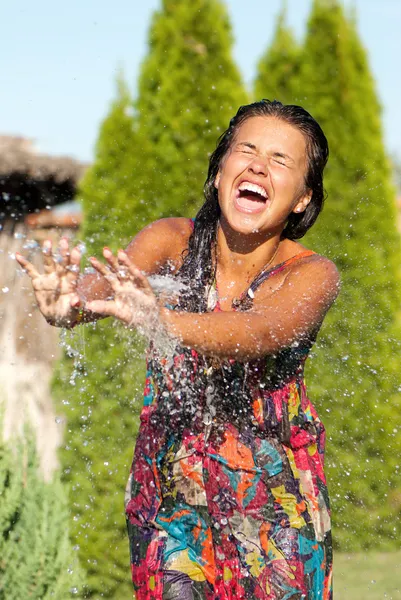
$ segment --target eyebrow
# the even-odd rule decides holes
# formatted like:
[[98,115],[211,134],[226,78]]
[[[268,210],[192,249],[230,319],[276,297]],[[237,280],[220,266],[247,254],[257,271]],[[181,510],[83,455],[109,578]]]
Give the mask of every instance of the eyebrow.
[[240,142],[236,145],[239,146],[244,146],[252,149],[255,150],[257,149],[255,145],[249,142]]

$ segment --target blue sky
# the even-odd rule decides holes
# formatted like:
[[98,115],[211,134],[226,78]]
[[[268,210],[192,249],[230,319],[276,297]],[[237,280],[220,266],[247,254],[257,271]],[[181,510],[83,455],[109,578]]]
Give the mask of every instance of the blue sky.
[[[146,40],[151,14],[159,5],[159,0],[73,0],[67,2],[55,0],[4,0],[0,5],[0,22],[2,26],[0,41],[0,134],[17,134],[33,138],[41,151],[53,154],[68,154],[83,160],[91,160],[100,122],[106,114],[113,96],[116,71],[122,67],[134,92],[140,63],[146,53]],[[369,55],[383,109],[385,138],[388,150],[401,156],[401,113],[400,109],[401,85],[399,62],[401,55],[401,0],[344,0],[346,5],[357,4],[359,31]],[[226,4],[231,18],[235,38],[234,55],[246,83],[250,84],[253,78],[257,61],[270,41],[281,0],[227,0]],[[289,21],[298,37],[303,35],[311,0],[287,0]]]

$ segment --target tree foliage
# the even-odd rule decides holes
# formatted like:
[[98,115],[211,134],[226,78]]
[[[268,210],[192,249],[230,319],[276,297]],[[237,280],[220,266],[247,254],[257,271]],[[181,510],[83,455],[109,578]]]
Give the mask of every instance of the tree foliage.
[[331,152],[325,180],[328,196],[324,211],[305,241],[311,247],[334,260],[341,272],[342,290],[335,307],[328,315],[310,371],[312,396],[317,399],[326,417],[329,433],[328,475],[331,486],[336,541],[345,549],[394,545],[400,529],[400,506],[397,500],[401,487],[396,465],[401,446],[401,438],[396,425],[400,418],[401,406],[399,390],[400,331],[399,327],[400,285],[399,261],[400,247],[396,224],[395,192],[392,186],[389,162],[384,149],[379,105],[365,50],[359,39],[354,19],[346,17],[339,2],[332,0],[315,0],[308,24],[301,75],[306,107],[322,126],[328,138]]
[[397,466],[397,457],[401,448],[401,438],[396,424],[400,418],[401,406],[399,384],[400,341],[399,314],[401,288],[399,266],[400,247],[397,226],[395,195],[392,185],[390,164],[384,148],[380,108],[366,53],[358,35],[355,15],[346,15],[339,0],[314,0],[303,45],[297,52],[280,15],[273,43],[260,63],[255,87],[257,95],[275,97],[285,102],[302,104],[317,119],[328,138],[331,153],[324,180],[328,195],[323,213],[304,241],[307,245],[335,261],[341,273],[342,289],[335,306],[328,314],[307,372],[310,392],[318,404],[328,428],[328,475],[332,498],[335,541],[343,550],[395,545],[400,526],[400,501],[401,484]]
[[257,74],[254,85],[254,95],[256,99],[266,98],[271,100],[276,99],[286,104],[298,104],[303,103],[299,97],[302,92],[301,86],[299,84],[299,73],[301,66],[301,49],[294,36],[292,31],[286,23],[286,8],[284,5],[277,19],[276,27],[272,41],[258,63]]
[[75,552],[69,541],[69,514],[67,504],[67,496],[57,475],[52,482],[46,483],[39,470],[35,445],[30,435],[24,440],[15,440],[6,444],[0,439],[0,600],[19,600],[27,598],[34,600],[62,600],[80,597],[81,574]]
[[[123,507],[123,491],[129,468],[133,442],[137,429],[139,406],[135,401],[139,394],[143,365],[122,330],[106,319],[94,325],[81,326],[78,330],[64,336],[65,355],[55,374],[53,389],[66,417],[65,443],[60,454],[64,479],[71,487],[71,509],[73,516],[71,531],[73,541],[79,548],[80,559],[86,570],[85,585],[85,597],[128,597],[130,593],[129,570],[129,558]],[[133,174],[129,171],[129,158],[135,147],[135,138],[132,99],[121,73],[117,81],[117,93],[109,112],[101,126],[96,146],[96,157],[81,183],[79,193],[83,205],[84,223],[81,235],[90,254],[101,256],[101,249],[106,244],[115,249],[127,243],[136,229],[128,200],[127,186]]]
[[66,356],[60,365],[54,381],[54,390],[66,417],[65,443],[61,453],[63,476],[70,486],[70,505],[73,518],[71,530],[73,543],[78,545],[80,560],[86,571],[84,597],[109,597],[122,598],[130,596],[129,557],[124,512],[124,486],[128,476],[134,442],[138,427],[138,417],[141,404],[140,400],[144,377],[143,350],[141,343],[121,327],[113,325],[108,319],[93,325],[85,325],[65,336]]
[[[149,36],[149,52],[142,66],[137,99],[133,104],[125,85],[120,80],[116,99],[100,130],[95,161],[86,174],[80,189],[85,217],[82,235],[90,251],[99,254],[103,244],[115,249],[125,244],[148,222],[163,216],[192,215],[202,201],[202,186],[206,175],[208,155],[229,119],[246,97],[237,69],[231,57],[232,39],[229,21],[223,4],[216,0],[166,0],[153,19]],[[94,325],[82,326],[65,339],[70,350],[59,367],[54,388],[67,418],[66,441],[62,456],[65,478],[72,485],[73,539],[80,547],[80,557],[87,571],[85,597],[128,597],[130,587],[128,547],[123,510],[124,485],[127,478],[138,421],[144,378],[143,343],[106,319]]]
[[164,0],[161,10],[154,15],[149,38],[149,53],[143,64],[138,86],[139,92],[135,105],[138,122],[138,148],[140,160],[133,185],[137,191],[135,195],[142,204],[144,214],[148,222],[165,215],[191,216],[203,201],[202,188],[207,172],[207,157],[213,149],[218,138],[239,106],[248,100],[238,70],[231,57],[232,41],[231,29],[226,10],[223,4],[216,0]]
[[131,154],[135,153],[136,147],[132,100],[129,90],[121,72],[116,81],[116,96],[113,101],[109,112],[101,125],[95,151],[95,161],[87,171],[80,185],[78,193],[83,205],[85,219],[83,235],[89,252],[98,255],[105,244],[113,244],[115,248],[122,246],[130,240],[135,229],[130,212],[129,190],[128,188],[132,174],[129,169]]

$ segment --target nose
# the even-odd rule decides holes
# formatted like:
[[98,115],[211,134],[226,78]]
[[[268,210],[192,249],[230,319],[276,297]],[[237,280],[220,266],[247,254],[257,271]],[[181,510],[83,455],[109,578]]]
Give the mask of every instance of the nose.
[[254,158],[254,159],[251,163],[248,168],[251,172],[257,175],[267,175],[268,168],[267,167],[267,161],[263,159],[263,157],[258,156]]

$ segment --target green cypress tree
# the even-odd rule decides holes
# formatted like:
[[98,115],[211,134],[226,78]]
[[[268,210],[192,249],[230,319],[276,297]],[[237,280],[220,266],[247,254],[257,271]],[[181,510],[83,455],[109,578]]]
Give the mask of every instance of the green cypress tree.
[[130,176],[128,169],[129,157],[131,153],[136,152],[132,98],[121,72],[116,81],[117,92],[109,112],[101,126],[95,150],[96,161],[86,172],[84,177],[79,186],[78,195],[82,201],[85,218],[83,234],[89,251],[94,254],[99,255],[103,246],[107,243],[114,243],[115,248],[121,246],[131,239],[133,229],[132,220],[126,218],[129,214],[128,210],[127,181]]
[[220,0],[163,0],[161,11],[155,12],[149,36],[149,53],[143,64],[139,82],[139,94],[135,105],[138,118],[138,148],[140,152],[140,161],[133,182],[136,196],[143,204],[143,216],[148,220],[171,215],[191,216],[202,202],[202,188],[207,172],[207,156],[215,146],[216,140],[240,105],[248,100],[241,81],[239,72],[232,59],[232,33],[226,9]]
[[301,50],[291,30],[286,23],[286,3],[283,7],[277,18],[276,28],[274,33],[273,40],[260,60],[258,64],[257,73],[254,86],[254,95],[256,99],[267,98],[271,100],[276,99],[286,104],[297,104],[301,102],[299,98],[302,88],[299,84],[299,73],[301,65]]
[[18,600],[29,598],[36,600],[62,600],[81,597],[80,589],[82,576],[76,556],[68,537],[68,519],[67,496],[57,475],[52,482],[46,483],[39,472],[36,449],[31,434],[24,440],[14,440],[6,444],[0,439],[0,600]]
[[55,376],[53,388],[66,418],[65,442],[60,455],[63,468],[63,477],[70,487],[70,506],[73,517],[71,532],[73,543],[79,547],[79,558],[86,572],[84,591],[84,597],[129,597],[131,590],[128,546],[124,513],[124,488],[130,466],[134,441],[137,432],[144,376],[143,345],[140,340],[109,320],[105,320],[93,325],[82,326],[64,337],[66,356],[59,366]]
[[[65,356],[55,374],[53,390],[67,419],[65,444],[61,452],[64,479],[71,487],[71,510],[74,517],[71,528],[73,543],[80,547],[79,556],[86,570],[85,597],[129,597],[131,590],[129,575],[129,556],[123,505],[124,482],[128,476],[140,405],[136,400],[140,395],[144,373],[142,345],[127,337],[126,332],[108,319],[94,325],[84,326],[64,336]],[[83,204],[84,218],[82,236],[90,253],[101,257],[101,248],[106,244],[115,249],[125,245],[138,229],[135,219],[135,209],[129,199],[129,179],[134,176],[130,170],[131,155],[136,149],[132,100],[121,74],[117,81],[117,95],[100,129],[94,163],[87,171],[80,185],[79,194]]]
[[[143,64],[133,119],[131,115],[129,95],[120,84],[118,97],[101,129],[94,164],[87,173],[80,189],[85,213],[83,236],[90,250],[99,254],[104,243],[114,249],[126,243],[149,221],[165,216],[192,214],[202,201],[202,186],[206,176],[208,155],[229,119],[246,97],[238,72],[231,58],[232,37],[226,10],[218,0],[195,0],[190,3],[183,0],[166,0],[153,19],[149,39],[149,53]],[[72,485],[73,539],[80,547],[80,558],[87,571],[86,597],[126,597],[129,593],[129,562],[123,510],[124,485],[127,477],[137,428],[144,380],[143,345],[134,337],[107,320],[78,328],[65,342],[74,358],[65,357],[56,376],[55,391],[63,406],[67,421],[65,449],[62,454],[65,478]]]
[[388,160],[383,145],[379,106],[365,51],[359,41],[354,21],[346,18],[340,3],[335,0],[315,0],[308,25],[301,76],[306,108],[316,117],[328,137],[331,153],[325,180],[329,197],[322,215],[305,242],[336,262],[342,274],[342,291],[334,309],[329,313],[319,340],[317,355],[310,369],[312,397],[318,399],[322,411],[328,411],[329,449],[328,472],[331,488],[336,542],[346,549],[394,545],[400,530],[399,505],[395,505],[401,487],[396,468],[397,457],[401,449],[401,438],[394,424],[400,420],[401,405],[398,392],[400,348],[398,314],[400,302],[400,283],[398,261],[400,249],[396,226],[395,200]]

